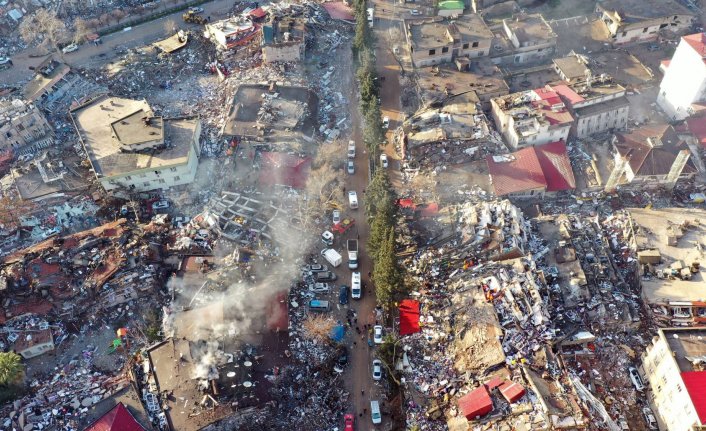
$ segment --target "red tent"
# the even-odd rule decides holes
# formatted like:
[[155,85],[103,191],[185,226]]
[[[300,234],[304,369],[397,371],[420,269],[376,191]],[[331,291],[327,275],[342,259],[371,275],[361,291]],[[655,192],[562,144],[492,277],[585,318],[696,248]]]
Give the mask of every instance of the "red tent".
[[492,401],[488,392],[485,386],[481,386],[468,394],[458,399],[458,406],[462,413],[466,418],[468,420],[473,420],[486,415],[492,411],[493,407]]
[[420,331],[419,319],[420,317],[420,305],[418,301],[409,299],[406,299],[401,301],[399,306],[400,320],[399,332],[401,336],[412,334]]
[[137,422],[137,421],[122,403],[118,403],[114,408],[109,411],[93,423],[87,427],[85,431],[147,431],[144,427]]
[[503,396],[509,403],[513,403],[520,399],[525,393],[525,388],[521,385],[511,381],[507,380],[499,386],[499,390]]

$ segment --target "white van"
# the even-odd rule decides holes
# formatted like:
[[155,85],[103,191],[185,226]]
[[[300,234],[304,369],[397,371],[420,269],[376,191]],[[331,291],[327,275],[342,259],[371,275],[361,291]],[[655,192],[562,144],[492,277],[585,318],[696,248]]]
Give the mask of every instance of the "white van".
[[349,139],[347,157],[350,158],[355,158],[356,152],[355,145],[355,141]]
[[371,404],[371,415],[372,423],[375,424],[380,424],[382,421],[382,419],[378,400],[372,400],[370,404]]
[[357,209],[358,207],[358,202],[357,193],[354,191],[349,191],[348,193],[349,205],[351,209]]
[[351,279],[351,297],[354,299],[360,299],[362,295],[361,282],[361,272],[356,271],[352,272]]

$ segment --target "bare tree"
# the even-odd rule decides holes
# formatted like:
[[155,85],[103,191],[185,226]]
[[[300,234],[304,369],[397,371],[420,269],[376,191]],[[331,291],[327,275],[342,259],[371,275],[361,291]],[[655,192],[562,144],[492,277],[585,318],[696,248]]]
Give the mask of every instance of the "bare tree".
[[86,36],[90,33],[89,25],[88,22],[79,17],[74,20],[73,28],[74,26],[74,31],[73,42],[77,44],[81,44],[86,40]]
[[334,169],[341,169],[344,167],[346,155],[346,149],[343,144],[342,140],[336,140],[331,143],[325,143],[320,145],[316,155],[312,163],[312,167],[317,168],[326,165],[330,166]]
[[173,19],[169,19],[165,21],[164,25],[164,29],[167,34],[172,34],[176,32],[177,31],[177,27],[176,23]]
[[120,9],[116,9],[111,12],[112,17],[116,20],[117,24],[118,23],[126,16],[125,12],[124,12]]
[[99,28],[101,24],[99,19],[95,18],[88,20],[87,23],[88,28],[94,31],[95,31]]
[[20,25],[20,34],[24,41],[28,43],[37,42],[46,42],[54,49],[59,50],[59,43],[66,37],[67,33],[65,24],[57,17],[56,12],[42,8],[37,10],[34,14],[24,19]]
[[100,15],[99,19],[101,23],[101,24],[105,25],[110,23],[111,19],[111,18],[110,14],[106,13],[105,13],[101,15]]

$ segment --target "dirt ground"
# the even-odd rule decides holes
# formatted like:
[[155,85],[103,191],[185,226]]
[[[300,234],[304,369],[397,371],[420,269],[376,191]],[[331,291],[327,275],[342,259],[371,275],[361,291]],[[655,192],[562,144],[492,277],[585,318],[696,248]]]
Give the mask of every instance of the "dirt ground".
[[594,2],[583,0],[565,0],[553,1],[550,0],[538,2],[536,3],[543,3],[540,6],[526,8],[533,13],[542,13],[547,20],[559,19],[584,15],[589,15],[593,13],[594,9]]

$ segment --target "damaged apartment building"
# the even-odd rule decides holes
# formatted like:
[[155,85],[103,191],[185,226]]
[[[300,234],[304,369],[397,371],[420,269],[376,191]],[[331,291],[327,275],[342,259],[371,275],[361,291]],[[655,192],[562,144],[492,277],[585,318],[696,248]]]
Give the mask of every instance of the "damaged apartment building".
[[0,153],[10,152],[16,154],[26,151],[32,151],[52,145],[54,137],[53,130],[42,113],[32,104],[19,99],[0,100]]
[[455,61],[460,62],[489,55],[493,38],[493,34],[488,28],[480,15],[474,14],[465,14],[451,20],[439,17],[405,21],[405,36],[415,67],[422,67]]
[[200,153],[201,120],[197,117],[186,117],[164,118],[154,113],[146,101],[102,95],[71,110],[71,118],[99,183],[108,191],[135,192],[157,190],[190,183],[195,179]]
[[626,226],[624,234],[639,263],[638,271],[643,298],[657,323],[662,326],[680,326],[703,325],[706,321],[706,290],[701,267],[704,257],[702,240],[705,234],[706,212],[700,209],[691,208],[687,210],[680,208],[646,209],[633,208],[627,211],[632,222]]
[[267,63],[299,61],[303,59],[305,54],[307,33],[305,20],[301,17],[282,16],[274,15],[270,19],[262,28],[263,34],[263,44],[262,49],[263,61]]
[[602,22],[605,26],[613,42],[619,44],[648,41],[657,39],[662,31],[669,31],[675,34],[682,33],[691,27],[694,15],[690,10],[675,0],[662,0],[655,2],[646,2],[642,0],[601,0],[597,2],[596,9],[600,13]]
[[504,66],[523,65],[542,61],[552,56],[556,49],[557,36],[541,14],[519,14],[502,20],[502,25],[496,25],[491,28],[495,36],[493,41],[490,55],[492,60],[496,64]]

